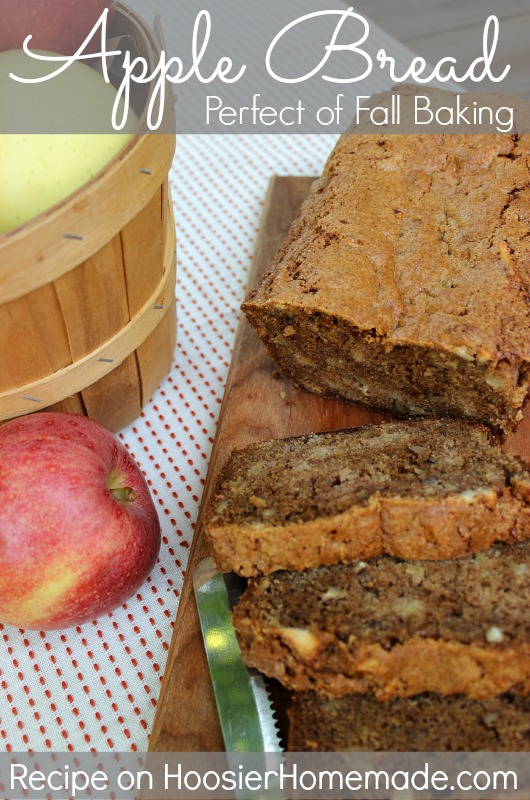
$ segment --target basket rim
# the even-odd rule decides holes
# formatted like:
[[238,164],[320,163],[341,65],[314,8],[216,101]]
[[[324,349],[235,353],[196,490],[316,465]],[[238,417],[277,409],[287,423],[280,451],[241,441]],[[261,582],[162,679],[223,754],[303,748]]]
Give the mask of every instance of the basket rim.
[[120,331],[90,353],[62,368],[30,383],[0,392],[0,422],[44,409],[92,385],[115,369],[144,342],[149,335],[153,332],[170,310],[175,296],[176,262],[176,242],[174,218],[171,193],[168,189],[167,200],[167,212],[164,229],[165,242],[164,247],[164,269],[160,281],[150,297],[136,314]]
[[[22,226],[0,237],[0,305],[13,301],[57,279],[92,256],[124,228],[151,199],[166,177],[172,162],[176,143],[175,134],[143,134],[136,137],[96,176],[62,201]],[[125,169],[128,173],[126,182],[130,192],[121,197],[110,188],[115,177]],[[132,191],[135,179],[142,184],[141,192]],[[30,264],[32,269],[24,269],[24,264]],[[100,224],[103,218],[107,226]]]

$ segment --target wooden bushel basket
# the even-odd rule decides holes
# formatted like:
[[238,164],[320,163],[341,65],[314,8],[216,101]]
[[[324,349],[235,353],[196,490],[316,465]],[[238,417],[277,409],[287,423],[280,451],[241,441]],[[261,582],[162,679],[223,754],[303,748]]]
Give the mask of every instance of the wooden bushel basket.
[[[114,431],[133,421],[171,367],[176,335],[175,289],[176,265],[174,220],[167,176],[176,146],[172,123],[173,109],[167,104],[162,133],[137,135],[99,175],[65,200],[14,231],[0,236],[0,421],[44,409],[84,413]],[[119,3],[110,35],[125,35],[152,65],[158,62],[161,45],[158,37],[125,6]],[[145,109],[150,89],[147,85],[132,103],[140,117]]]

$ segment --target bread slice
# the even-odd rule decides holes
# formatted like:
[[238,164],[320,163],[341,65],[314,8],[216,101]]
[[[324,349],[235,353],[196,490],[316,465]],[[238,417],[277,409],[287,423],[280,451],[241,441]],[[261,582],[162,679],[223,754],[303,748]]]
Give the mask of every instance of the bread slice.
[[483,701],[477,701],[461,696],[441,696],[425,694],[410,698],[398,698],[383,704],[366,695],[349,695],[331,700],[320,697],[312,692],[294,694],[289,712],[290,723],[288,749],[292,751],[321,751],[330,752],[367,751],[371,752],[408,751],[452,752],[456,751],[487,752],[502,751],[521,752],[530,750],[530,699],[509,694]]
[[250,576],[282,569],[296,570],[388,554],[409,559],[442,559],[461,557],[489,547],[496,540],[515,541],[530,537],[530,472],[521,462],[504,454],[491,440],[486,428],[462,421],[442,420],[415,420],[265,442],[234,452],[222,472],[205,525],[219,569]]
[[516,688],[522,694],[530,694],[530,616],[527,605],[530,594],[530,542],[514,545],[502,544],[468,558],[441,562],[406,562],[384,556],[370,561],[297,572],[281,572],[251,581],[234,612],[234,623],[245,661],[295,691],[314,690],[322,695],[339,696],[351,693],[372,693],[380,700],[426,692],[463,695],[482,700]]
[[[468,417],[508,430],[521,418],[521,408],[530,383],[530,317],[528,303],[530,291],[530,135],[364,135],[347,133],[339,141],[267,274],[241,306],[283,372],[309,391],[402,416],[453,415]],[[433,90],[439,100],[444,93]]]

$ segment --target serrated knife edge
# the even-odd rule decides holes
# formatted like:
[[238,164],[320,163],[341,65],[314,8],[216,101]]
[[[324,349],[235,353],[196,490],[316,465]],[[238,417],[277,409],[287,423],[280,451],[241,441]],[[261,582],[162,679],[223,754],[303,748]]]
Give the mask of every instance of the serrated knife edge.
[[[225,576],[217,571],[210,557],[200,562],[193,575],[193,584],[204,643],[225,745],[227,752],[282,752],[279,734],[270,699],[263,678],[259,672],[247,668],[243,661],[232,622],[232,610],[225,580],[230,581],[230,576]],[[234,594],[234,584],[230,593]]]

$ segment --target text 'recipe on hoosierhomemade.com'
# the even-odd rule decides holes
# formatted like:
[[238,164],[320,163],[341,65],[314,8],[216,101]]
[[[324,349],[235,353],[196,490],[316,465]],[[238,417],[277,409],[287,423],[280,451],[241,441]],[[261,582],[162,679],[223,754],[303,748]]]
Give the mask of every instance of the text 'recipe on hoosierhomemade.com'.
[[[43,75],[28,77],[10,74],[11,80],[21,83],[37,83],[51,80],[76,61],[88,58],[85,51],[94,38],[100,42],[100,53],[90,53],[91,60],[101,59],[101,71],[105,80],[110,83],[107,64],[122,57],[122,76],[112,114],[112,127],[119,131],[126,125],[132,84],[152,84],[147,113],[147,127],[155,132],[161,125],[168,84],[191,84],[194,89],[202,88],[206,100],[203,123],[207,132],[214,119],[221,127],[262,125],[266,128],[280,124],[289,129],[302,128],[306,110],[301,90],[298,96],[286,95],[290,100],[287,104],[261,102],[272,86],[300,86],[316,79],[321,87],[356,85],[361,89],[357,97],[349,95],[346,103],[341,102],[346,95],[339,92],[330,104],[310,110],[322,129],[350,121],[378,126],[387,125],[400,126],[402,101],[398,95],[392,96],[390,106],[370,109],[366,106],[367,95],[362,93],[362,81],[379,68],[391,84],[415,83],[421,85],[436,83],[490,82],[499,85],[510,71],[511,65],[493,66],[500,33],[499,19],[490,14],[484,26],[481,56],[475,58],[467,68],[450,56],[443,57],[433,68],[422,57],[415,57],[409,65],[399,67],[396,58],[381,48],[375,57],[369,53],[370,29],[368,21],[350,8],[337,10],[327,9],[300,16],[290,21],[268,42],[256,49],[255,64],[241,63],[241,58],[224,54],[219,57],[211,41],[213,25],[211,12],[204,9],[197,14],[193,26],[189,57],[171,56],[162,49],[157,64],[151,69],[143,56],[133,57],[128,50],[108,49],[106,9],[76,54],[68,57],[34,53],[30,50],[31,36],[23,44],[28,57],[43,63]],[[513,128],[514,109],[506,105],[496,109],[476,101],[467,103],[457,96],[452,104],[443,108],[431,109],[428,96],[419,94],[415,99],[412,125],[466,126],[471,129],[486,124],[506,134]],[[325,18],[328,24],[327,32],[318,31],[318,44],[309,52],[309,62],[302,68],[296,59],[284,63],[277,51],[293,49],[295,43],[300,43],[305,24],[319,22]],[[240,99],[247,98],[239,105],[230,100],[225,103],[221,95],[210,91],[220,83],[228,88],[240,83]],[[251,85],[250,72],[258,65],[261,69],[260,85]]]

